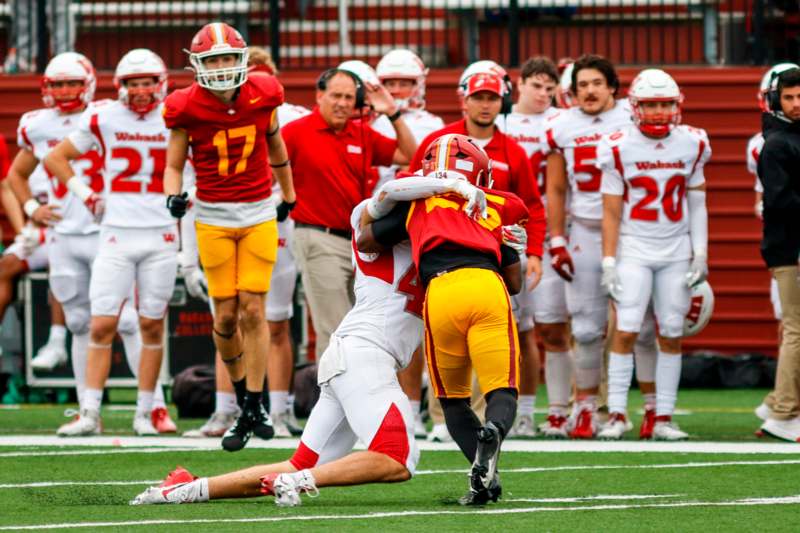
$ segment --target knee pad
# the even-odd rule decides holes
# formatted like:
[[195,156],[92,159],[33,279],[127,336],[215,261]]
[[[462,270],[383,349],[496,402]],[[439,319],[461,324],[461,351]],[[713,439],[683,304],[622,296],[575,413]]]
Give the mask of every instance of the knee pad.
[[593,343],[601,338],[603,334],[602,326],[599,326],[591,321],[589,317],[582,317],[578,316],[572,318],[572,334],[578,344],[588,344]]
[[665,318],[659,325],[660,335],[665,338],[679,338],[683,336],[684,321],[684,317],[674,314]]
[[89,333],[90,321],[90,311],[87,306],[82,305],[80,306],[76,305],[74,306],[65,304],[63,307],[66,325],[69,331],[74,335],[81,335]]
[[139,331],[138,316],[134,308],[130,305],[124,305],[120,314],[117,330],[120,334],[134,334]]
[[603,350],[603,344],[601,338],[596,338],[589,342],[577,342],[574,351],[576,368],[583,370],[592,370],[602,368]]

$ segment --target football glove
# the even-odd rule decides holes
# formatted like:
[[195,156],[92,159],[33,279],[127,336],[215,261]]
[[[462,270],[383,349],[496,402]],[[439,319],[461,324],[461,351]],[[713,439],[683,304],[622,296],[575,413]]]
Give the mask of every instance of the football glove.
[[557,274],[565,280],[571,282],[574,276],[574,265],[570,254],[567,248],[567,243],[565,238],[560,236],[551,238],[550,243],[551,264]]
[[184,192],[179,195],[169,195],[167,198],[166,205],[173,217],[180,219],[185,215],[189,205],[188,192]]
[[519,255],[525,255],[527,247],[527,233],[524,227],[516,224],[512,225],[502,226],[502,233],[503,243],[516,251]]
[[290,213],[296,205],[296,201],[291,203],[284,200],[282,200],[278,205],[276,209],[277,213],[277,221],[282,222],[287,219]]
[[468,201],[464,209],[468,215],[474,218],[488,218],[486,196],[482,190],[465,180],[459,179],[453,181],[452,188],[455,193]]
[[708,273],[707,259],[705,255],[700,254],[696,254],[692,260],[689,272],[686,275],[686,282],[688,287],[692,288],[706,280]]
[[91,213],[93,217],[96,222],[100,222],[103,216],[105,209],[105,201],[100,195],[95,192],[93,192],[85,199],[84,204]]
[[203,272],[197,265],[180,265],[180,273],[182,274],[187,292],[193,297],[208,302],[209,300],[207,292],[207,281]]
[[603,257],[601,265],[602,269],[601,285],[612,300],[618,302],[622,293],[622,288],[617,269],[615,257]]

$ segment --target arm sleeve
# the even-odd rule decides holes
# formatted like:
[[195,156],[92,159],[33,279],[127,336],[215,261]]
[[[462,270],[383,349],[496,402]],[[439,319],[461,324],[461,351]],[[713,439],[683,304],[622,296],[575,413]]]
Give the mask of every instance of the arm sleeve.
[[91,130],[91,117],[96,115],[96,111],[90,109],[83,113],[79,119],[77,127],[67,137],[80,153],[84,153],[90,150],[95,145],[97,141]]
[[689,216],[690,237],[694,256],[700,255],[707,256],[708,242],[708,219],[706,203],[706,194],[704,190],[689,190],[687,196]]
[[770,211],[784,217],[796,216],[800,209],[800,195],[792,185],[793,176],[796,172],[793,150],[779,137],[780,133],[774,135],[765,144],[758,162],[758,174],[761,179],[764,190],[763,198],[765,211]]
[[704,166],[711,156],[711,152],[710,143],[707,136],[703,130],[698,141],[698,156],[692,168],[692,173],[689,178],[687,184],[688,188],[697,187],[705,183]]
[[410,205],[409,203],[405,202],[396,206],[387,216],[372,223],[372,229],[375,240],[382,245],[387,246],[392,246],[408,238],[408,234],[405,225]]
[[367,128],[369,132],[371,146],[372,156],[371,164],[377,166],[390,166],[393,162],[394,153],[397,148],[397,141],[384,136],[377,132],[371,128]]
[[506,267],[514,264],[520,262],[520,257],[518,253],[512,248],[502,243],[500,248],[501,256],[501,267]]
[[516,145],[513,173],[516,178],[516,189],[527,208],[528,214],[528,219],[525,226],[528,237],[527,255],[542,256],[546,229],[546,221],[545,212],[538,187],[531,166],[530,160],[522,148]]

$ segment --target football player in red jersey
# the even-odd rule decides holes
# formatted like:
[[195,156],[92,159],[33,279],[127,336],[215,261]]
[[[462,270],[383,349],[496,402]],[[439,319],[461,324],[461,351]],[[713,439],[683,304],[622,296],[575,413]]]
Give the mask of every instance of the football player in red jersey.
[[[501,443],[514,423],[519,377],[519,345],[516,325],[512,314],[509,292],[519,292],[522,282],[519,253],[524,253],[524,230],[518,226],[527,222],[528,208],[512,193],[486,190],[487,218],[473,218],[464,208],[468,201],[451,194],[439,195],[423,200],[400,204],[386,216],[369,225],[376,213],[370,212],[361,221],[365,225],[358,241],[359,251],[375,252],[408,238],[422,283],[427,287],[424,311],[426,353],[432,386],[443,407],[448,430],[472,465],[469,492],[460,500],[463,505],[483,504],[499,497],[501,492],[496,467]],[[465,135],[447,134],[432,142],[421,157],[423,174],[445,177],[460,175],[477,186],[492,185],[491,163],[486,153]],[[473,365],[487,402],[486,423],[483,427],[470,407]],[[522,233],[518,249],[505,245],[503,235],[512,227]]]
[[[295,198],[290,165],[274,111],[283,101],[283,88],[274,77],[266,75],[248,77],[246,43],[235,29],[223,23],[212,23],[203,27],[191,41],[190,60],[196,79],[192,86],[173,92],[165,101],[165,123],[171,130],[165,174],[164,190],[170,212],[178,218],[185,214],[188,203],[187,193],[182,193],[182,172],[190,146],[197,177],[197,239],[201,262],[208,280],[208,289],[215,307],[214,340],[239,395],[243,397],[243,412],[223,438],[222,447],[230,451],[242,449],[253,433],[266,440],[274,435],[273,427],[261,401],[268,343],[264,306],[277,253],[278,239],[276,217],[294,207]],[[280,184],[284,200],[277,206],[271,198],[271,168]]]

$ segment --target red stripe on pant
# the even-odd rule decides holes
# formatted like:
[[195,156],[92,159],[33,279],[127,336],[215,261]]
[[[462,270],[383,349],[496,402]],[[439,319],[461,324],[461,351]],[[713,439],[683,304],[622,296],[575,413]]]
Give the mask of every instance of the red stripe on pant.
[[430,359],[430,363],[429,365],[433,375],[438,393],[437,392],[437,397],[446,397],[446,392],[436,364],[435,347],[432,333],[429,326],[430,324],[427,301],[424,306],[425,322],[425,333],[428,340],[427,355]]
[[396,405],[392,402],[378,430],[369,445],[368,450],[386,455],[395,460],[402,465],[406,467],[409,454],[408,434],[406,425],[401,413]]

